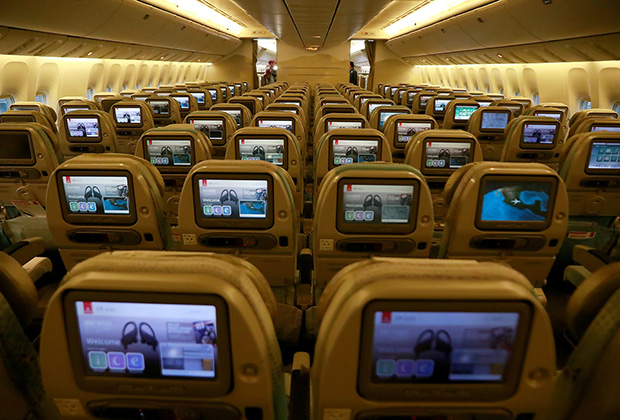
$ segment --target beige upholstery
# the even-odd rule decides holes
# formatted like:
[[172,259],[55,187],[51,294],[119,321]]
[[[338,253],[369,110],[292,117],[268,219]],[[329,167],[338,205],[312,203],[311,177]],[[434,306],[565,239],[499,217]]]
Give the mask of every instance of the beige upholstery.
[[504,146],[500,160],[504,162],[533,162],[544,163],[557,170],[559,160],[564,144],[564,140],[559,137],[561,126],[560,122],[552,118],[543,117],[521,116],[512,120],[506,128],[506,137]]
[[[198,110],[209,110],[212,106],[212,98],[210,93],[208,90],[195,87],[188,88],[188,93],[196,97]],[[204,96],[204,100],[199,101],[197,95]]]
[[477,138],[482,148],[484,160],[491,161],[500,161],[505,143],[505,130],[515,116],[509,108],[501,107],[482,107],[477,110],[471,115],[467,129],[471,133]]
[[600,108],[591,109],[583,110],[579,111],[572,115],[569,122],[570,130],[568,136],[570,137],[574,134],[574,130],[578,127],[578,123],[583,119],[588,118],[612,118],[616,119],[620,118],[617,112],[610,109]]
[[[534,163],[477,162],[468,165],[456,171],[449,179],[444,190],[444,199],[448,208],[445,218],[446,224],[439,254],[439,258],[460,259],[470,259],[499,262],[510,266],[525,275],[536,288],[544,285],[546,278],[565,237],[568,224],[568,197],[564,183],[557,173],[545,165]],[[518,195],[512,190],[518,188],[519,182],[554,182],[556,187],[549,187],[550,198],[546,213],[546,221],[535,226],[522,222],[503,222],[501,218],[495,223],[491,222],[486,227],[477,213],[482,213],[482,203],[487,195],[487,220],[513,210],[512,207],[523,210],[520,206],[544,206],[538,199],[529,204],[517,189]],[[507,186],[492,190],[492,185],[487,185],[488,192],[483,191],[484,178],[493,180],[494,175],[496,184]]]
[[[211,95],[212,103],[213,104],[226,102],[223,95],[222,91],[219,87],[215,85],[212,85],[205,88],[210,94]],[[212,94],[214,91],[216,94],[216,99],[213,99],[213,95]]]
[[1,114],[0,115],[0,123],[36,123],[46,127],[54,136],[56,136],[57,130],[56,124],[50,120],[48,116],[39,111],[27,110],[8,110]]
[[[155,126],[155,122],[152,109],[147,103],[140,101],[124,100],[115,103],[111,106],[109,112],[114,122],[116,129],[118,148],[119,153],[133,154],[138,140],[143,133]],[[116,115],[122,116],[123,112],[122,108],[140,108],[141,120],[141,124],[127,124],[118,122]]]
[[[197,99],[192,95],[188,93],[181,93],[175,92],[170,95],[170,98],[177,99],[178,105],[179,103],[180,120],[184,119],[189,113],[199,110]],[[188,108],[183,108],[180,103],[188,104]]]
[[306,132],[309,132],[308,117],[306,113],[302,107],[294,104],[273,103],[267,106],[266,111],[276,112],[278,111],[293,112],[301,118],[305,128]]
[[442,127],[443,125],[443,120],[445,116],[448,105],[450,101],[455,100],[454,96],[442,95],[438,95],[428,99],[425,110],[425,114],[432,116]]
[[286,122],[290,127],[289,131],[293,134],[299,143],[299,148],[302,154],[302,158],[305,166],[306,158],[308,137],[303,121],[300,116],[289,112],[281,111],[261,111],[263,112],[256,113],[252,119],[251,126],[256,127],[269,127],[267,128],[280,127],[274,123],[277,122]]
[[522,103],[511,100],[505,99],[503,100],[497,100],[493,102],[490,106],[494,107],[498,106],[499,107],[505,107],[511,109],[515,118],[520,116],[524,113],[525,107]]
[[318,120],[325,115],[332,113],[357,113],[358,111],[352,104],[347,103],[345,104],[330,104],[322,105],[315,109],[314,121]]
[[464,109],[479,108],[478,102],[473,99],[456,99],[447,105],[442,128],[445,129],[466,129],[468,125],[469,119],[466,115],[462,116],[460,114],[461,110]]
[[367,100],[363,105],[362,103],[359,113],[368,119],[370,116],[372,110],[379,106],[393,106],[395,105],[393,101],[389,99],[378,99],[372,98]]
[[210,110],[213,111],[220,111],[228,113],[235,119],[238,129],[249,126],[252,119],[252,114],[248,108],[244,105],[240,103],[228,102],[230,103],[225,103],[213,105]]
[[383,127],[380,121],[383,119],[383,123],[385,123],[384,115],[392,113],[404,114],[411,114],[411,110],[405,106],[399,105],[392,105],[390,106],[380,106],[373,109],[370,113],[368,119],[369,123],[369,127],[378,130],[383,131]]
[[[332,170],[324,177],[315,207],[312,245],[314,260],[314,269],[315,287],[321,290],[339,270],[351,263],[374,255],[385,256],[395,256],[405,258],[428,258],[433,230],[433,212],[430,192],[424,178],[418,170],[406,165],[379,162],[347,165]],[[338,219],[344,220],[344,206],[340,206],[344,199],[343,191],[346,187],[345,183],[360,184],[378,184],[376,192],[388,185],[395,185],[394,182],[404,181],[408,185],[413,185],[413,197],[409,197],[412,203],[415,222],[412,230],[405,232],[387,231],[387,225],[376,226],[376,231],[363,233],[353,233],[354,228],[348,229],[338,228]],[[393,200],[402,198],[395,192],[370,193],[371,203],[366,204],[365,193],[361,192],[362,198],[357,204],[363,204],[365,209],[373,209],[377,218],[377,208],[394,204]],[[377,194],[383,194],[376,201]],[[414,203],[414,197],[418,197],[418,201]]]
[[559,134],[559,138],[566,140],[568,133],[569,129],[568,120],[569,122],[568,113],[568,108],[560,107],[552,107],[545,105],[540,105],[529,108],[525,113],[527,115],[539,116],[546,117],[557,118],[561,125],[561,129]]
[[431,117],[427,115],[415,114],[398,114],[387,118],[382,130],[391,147],[393,161],[401,163],[405,161],[405,149],[409,141],[418,133],[425,130],[438,128],[436,121]]
[[[59,124],[59,136],[61,152],[67,158],[76,156],[85,153],[116,153],[118,150],[118,146],[114,121],[111,115],[99,110],[79,110],[77,111],[71,111],[63,115]],[[99,134],[89,138],[94,132],[92,122],[95,121],[97,133]],[[79,134],[79,136],[72,136],[70,133]]]
[[[109,153],[100,155],[86,154],[78,156],[60,165],[51,176],[47,192],[47,222],[55,244],[58,248],[66,268],[69,269],[79,262],[107,250],[136,249],[162,250],[174,248],[168,216],[162,197],[164,193],[164,180],[154,165],[140,158],[130,155]],[[98,214],[97,219],[87,215],[93,211],[74,210],[69,206],[69,202],[80,203],[82,195],[85,203],[95,203]],[[126,193],[123,189],[123,185],[116,185],[114,178],[106,182],[80,178],[93,176],[126,177],[128,182]],[[129,215],[122,219],[114,218],[110,210],[119,206],[117,197],[121,198],[121,204],[129,208]],[[107,213],[100,214],[107,207]]]
[[[234,133],[237,128],[237,124],[234,118],[229,114],[223,111],[196,111],[191,113],[185,118],[184,123],[189,124],[193,124],[195,128],[201,131],[208,136],[214,149],[213,157],[217,159],[224,159],[225,153]],[[209,124],[203,122],[208,120]]]
[[233,104],[237,104],[244,105],[250,112],[250,120],[253,115],[258,112],[262,111],[264,108],[261,101],[257,97],[247,96],[243,95],[245,96],[240,96],[229,99],[228,103]]
[[157,97],[150,97],[145,100],[146,104],[150,106],[153,110],[153,115],[156,128],[157,127],[165,126],[172,124],[181,123],[183,120],[180,107],[179,102],[172,98],[172,92],[171,95],[164,97],[161,96]]
[[361,111],[362,106],[367,100],[372,99],[383,99],[380,95],[372,93],[362,93],[355,99],[353,104],[357,109]]
[[57,119],[57,115],[55,110],[49,106],[38,102],[22,101],[18,101],[10,105],[9,110],[22,111],[38,111],[45,115],[49,120],[52,130],[56,133],[55,123]]
[[423,90],[414,94],[412,101],[411,109],[414,114],[425,114],[427,101],[432,97],[436,95],[436,92],[431,91],[427,90]]
[[[545,419],[548,401],[544,396],[549,395],[554,385],[555,362],[553,330],[544,309],[534,296],[532,288],[524,277],[515,271],[497,264],[466,261],[439,261],[406,259],[375,258],[349,266],[338,274],[327,287],[318,307],[320,325],[311,375],[312,407],[315,419],[346,418],[376,418],[391,415],[401,418],[519,418],[521,413]],[[360,387],[360,351],[370,350],[362,342],[362,335],[369,332],[362,330],[364,312],[372,302],[402,302],[403,310],[420,310],[421,305],[449,304],[453,301],[469,302],[473,305],[491,305],[501,312],[505,303],[524,302],[531,308],[531,323],[525,334],[527,344],[521,356],[522,363],[516,367],[514,389],[508,396],[491,399],[479,390],[477,399],[471,391],[483,385],[458,384],[441,386],[430,384],[408,392],[395,385],[385,385],[392,391],[386,399],[364,397]],[[403,346],[413,349],[416,343],[405,331],[395,337],[402,337]]]
[[254,90],[243,94],[242,96],[246,96],[258,98],[261,103],[263,107],[263,110],[268,105],[271,103],[271,99],[269,95],[266,93],[267,92]]
[[81,101],[71,101],[63,103],[60,107],[59,116],[61,119],[63,115],[72,110],[102,110],[98,103],[88,100],[83,100]]
[[369,128],[367,119],[360,114],[334,113],[324,115],[324,116],[314,122],[313,144],[317,144],[320,139],[326,132],[339,127],[339,122],[344,122],[347,126],[346,122],[351,122],[356,125],[361,124],[361,128]]

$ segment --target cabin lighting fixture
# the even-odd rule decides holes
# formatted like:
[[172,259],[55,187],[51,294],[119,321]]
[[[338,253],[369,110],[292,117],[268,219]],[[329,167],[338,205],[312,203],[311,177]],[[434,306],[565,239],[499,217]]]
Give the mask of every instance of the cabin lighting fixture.
[[206,4],[198,0],[166,0],[167,2],[188,13],[195,16],[197,21],[207,21],[223,28],[227,31],[235,34],[239,34],[242,31],[243,27],[232,20],[213,9]]
[[429,1],[421,7],[388,26],[383,30],[391,37],[404,30],[416,26],[420,27],[420,23],[427,21],[439,15],[450,11],[450,9],[455,7],[467,1],[468,0],[433,0]]

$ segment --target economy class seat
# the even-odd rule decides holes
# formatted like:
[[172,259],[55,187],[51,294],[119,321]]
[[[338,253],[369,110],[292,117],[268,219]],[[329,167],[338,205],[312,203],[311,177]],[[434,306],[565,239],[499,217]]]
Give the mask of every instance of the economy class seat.
[[565,141],[567,138],[569,129],[568,124],[568,119],[567,114],[565,109],[561,108],[556,108],[545,106],[539,106],[530,107],[525,113],[525,115],[530,115],[540,117],[556,118],[561,124],[561,128],[559,134],[559,138]]
[[398,103],[398,104],[406,106],[410,108],[410,110],[413,104],[413,98],[414,96],[418,91],[413,88],[406,88],[408,89],[404,90],[402,95],[400,95],[400,99]]
[[490,97],[485,94],[484,96],[473,96],[473,99],[480,104],[481,107],[486,107],[491,105],[491,104],[496,100],[491,97]]
[[39,111],[25,110],[8,110],[1,114],[0,115],[0,123],[36,123],[45,127],[50,136],[57,136],[57,132],[58,132],[56,124],[51,122],[48,117]]
[[145,103],[152,108],[155,127],[163,127],[172,124],[177,124],[183,122],[180,105],[178,101],[172,98],[172,92],[170,96],[162,97],[150,97],[145,100]]
[[390,105],[388,106],[382,105],[374,108],[370,113],[368,119],[370,128],[382,131],[387,118],[393,115],[406,114],[411,114],[411,110],[405,106],[399,105]]
[[542,287],[565,238],[568,224],[568,198],[564,182],[555,171],[543,164],[533,163],[475,162],[458,169],[448,180],[444,189],[444,198],[447,208],[444,231],[438,257],[446,259],[474,259],[480,261],[493,261],[507,265],[524,274],[535,287]]
[[[61,97],[57,102],[57,106],[56,108],[60,113],[60,109],[63,104],[67,102],[74,101],[82,101],[87,100],[89,99],[83,96],[63,96],[65,97]],[[100,101],[97,100],[97,95],[99,94],[94,94],[93,98],[93,102],[94,101],[99,104]],[[112,93],[104,93],[107,95],[115,95]]]
[[564,139],[559,139],[559,133],[561,129],[561,123],[553,118],[525,116],[521,116],[510,121],[505,130],[505,142],[500,160],[504,162],[533,162],[544,163],[557,170],[564,143]]
[[417,170],[407,165],[377,162],[373,163],[347,165],[331,170],[324,178],[316,202],[313,222],[312,247],[314,263],[314,283],[318,296],[336,273],[349,264],[373,256],[391,256],[405,258],[425,258],[429,255],[433,229],[433,212],[430,192],[422,174]]
[[505,143],[505,129],[514,117],[514,115],[510,109],[505,107],[481,107],[472,114],[469,120],[467,131],[473,134],[477,139],[482,147],[484,160],[489,161],[500,161]]
[[55,124],[57,120],[57,114],[55,110],[51,107],[45,104],[37,102],[23,101],[15,102],[9,106],[9,110],[20,111],[38,111],[45,115],[48,118],[54,132],[56,133]]
[[50,397],[56,401],[62,416],[77,416],[82,419],[109,418],[215,418],[223,420],[237,420],[243,418],[287,419],[286,398],[281,356],[272,321],[276,313],[273,297],[260,273],[246,262],[236,257],[203,253],[133,252],[106,253],[76,266],[67,276],[67,280],[51,301],[43,326],[41,345],[41,361],[43,382]]
[[403,163],[405,158],[405,149],[408,143],[416,134],[426,130],[437,129],[437,122],[431,117],[426,115],[414,114],[397,114],[387,118],[382,130],[391,147],[393,161],[399,163]]
[[417,92],[413,95],[412,102],[410,106],[414,114],[426,114],[426,105],[429,99],[436,95],[436,93],[431,91],[426,90],[422,90]]
[[313,193],[317,194],[323,179],[331,169],[343,165],[357,163],[383,161],[392,163],[392,159],[390,147],[384,135],[380,131],[369,128],[359,129],[349,129],[341,128],[326,132],[319,140],[314,149],[313,166]]
[[305,132],[309,133],[309,126],[308,117],[303,108],[300,106],[293,104],[271,103],[273,104],[268,105],[265,111],[277,112],[278,111],[291,112],[297,114],[301,118],[305,128]]
[[112,96],[108,96],[101,98],[100,102],[99,102],[102,110],[106,112],[109,112],[113,105],[121,101],[129,99],[118,95],[114,95]]
[[493,102],[488,106],[497,107],[495,106],[510,108],[515,118],[523,115],[525,110],[525,106],[520,102],[512,100],[506,99],[498,100]]
[[270,102],[271,104],[271,100],[269,96],[266,92],[254,90],[243,94],[243,96],[254,97],[258,99],[263,107],[263,110]]
[[381,99],[383,98],[379,95],[374,93],[363,93],[359,95],[358,95],[356,99],[355,99],[353,104],[361,113],[362,106],[367,100],[372,99]]
[[208,137],[202,132],[197,130],[190,124],[173,124],[168,126],[151,129],[142,135],[137,144],[135,155],[148,161],[156,167],[161,174],[165,185],[163,199],[172,224],[177,224],[179,200],[182,188],[187,175],[193,166],[199,162],[212,159],[214,150]]
[[183,93],[175,92],[170,95],[170,98],[174,99],[179,103],[180,114],[181,120],[185,118],[189,113],[199,110],[197,100],[194,96],[188,93]]
[[212,104],[221,103],[225,103],[226,101],[224,98],[222,90],[215,86],[208,86],[206,89],[209,93],[211,96]]
[[57,139],[51,139],[41,125],[33,123],[1,123],[0,128],[0,186],[0,201],[5,205],[10,205],[10,202],[15,200],[19,201],[23,200],[39,202],[42,206],[46,206],[46,193],[48,182],[53,172],[63,159]]
[[577,122],[571,138],[579,134],[591,132],[605,131],[612,132],[620,132],[620,119],[613,118],[607,117],[598,118],[594,117],[584,118]]
[[196,98],[198,110],[209,110],[213,104],[210,92],[208,90],[195,87],[189,87],[187,92]]
[[66,102],[61,105],[59,109],[59,119],[68,112],[78,110],[102,110],[98,103],[91,101],[85,100],[87,101],[72,101]]
[[165,250],[175,248],[163,197],[164,182],[156,167],[149,162],[132,155],[110,153],[98,155],[80,155],[60,165],[51,176],[47,192],[47,221],[55,246],[59,249],[65,268],[70,269],[76,264],[106,250],[133,249]]
[[153,110],[149,105],[142,101],[124,100],[115,103],[111,106],[109,112],[113,119],[115,124],[118,146],[119,153],[134,154],[136,144],[140,136],[146,131],[154,127],[155,125]]
[[249,109],[251,116],[263,110],[263,106],[261,102],[258,98],[249,96],[240,96],[234,97],[229,99],[228,103],[235,104],[240,104],[245,106]]
[[299,143],[299,147],[302,154],[302,158],[304,167],[307,159],[307,152],[308,134],[305,129],[304,123],[300,116],[289,112],[281,111],[262,111],[254,115],[251,124],[252,127],[282,128],[286,129],[292,133]]
[[101,110],[76,110],[64,114],[61,118],[59,126],[59,139],[61,151],[65,158],[73,157],[85,153],[117,153],[119,148],[117,141],[115,125],[111,115]]
[[424,176],[431,192],[435,219],[442,220],[446,211],[446,204],[443,197],[444,187],[449,178],[455,171],[471,162],[479,162],[483,161],[482,151],[480,145],[472,134],[461,130],[450,130],[437,129],[423,131],[412,137],[406,146],[404,163],[413,167],[420,171]]
[[248,107],[240,103],[235,103],[229,101],[229,103],[221,104],[217,104],[211,107],[211,111],[219,111],[227,113],[231,115],[235,120],[238,129],[249,126],[252,119],[252,114],[248,108]]
[[320,420],[335,418],[372,420],[387,419],[512,419],[545,418],[549,410],[547,397],[553,392],[556,367],[553,330],[545,310],[533,294],[532,287],[520,273],[499,264],[468,261],[433,261],[417,259],[374,258],[345,267],[328,285],[318,305],[317,320],[319,327],[311,376],[313,419]]
[[324,116],[314,123],[313,144],[318,144],[319,139],[327,132],[339,128],[355,129],[362,128],[370,128],[367,119],[360,114],[334,113],[324,115]]
[[425,114],[432,116],[437,122],[439,124],[443,126],[443,123],[447,108],[449,103],[456,99],[452,96],[444,95],[439,95],[428,98],[425,110]]
[[[317,110],[315,107],[314,121],[318,121],[322,116],[332,113],[358,113],[358,110],[352,105],[348,103],[338,104],[328,103],[320,106]],[[328,102],[324,100],[323,102]]]
[[478,102],[472,99],[455,99],[447,105],[442,128],[445,129],[466,130],[470,117],[480,106]]
[[286,170],[292,178],[294,187],[293,192],[295,205],[298,215],[302,213],[305,199],[304,176],[305,170],[299,143],[291,132],[283,128],[251,127],[246,127],[236,131],[226,153],[226,160],[266,161]]
[[233,116],[223,111],[196,111],[191,113],[185,118],[184,123],[191,124],[198,130],[206,134],[214,148],[213,158],[217,159],[224,159],[225,153],[234,133],[237,128],[237,124]]

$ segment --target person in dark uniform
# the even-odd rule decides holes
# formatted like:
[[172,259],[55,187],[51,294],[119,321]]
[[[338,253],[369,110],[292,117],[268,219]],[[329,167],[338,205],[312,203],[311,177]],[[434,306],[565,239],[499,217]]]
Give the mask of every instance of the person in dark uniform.
[[355,69],[354,62],[352,61],[350,61],[350,72],[349,83],[353,83],[353,84],[357,85],[358,81],[358,75],[356,70]]

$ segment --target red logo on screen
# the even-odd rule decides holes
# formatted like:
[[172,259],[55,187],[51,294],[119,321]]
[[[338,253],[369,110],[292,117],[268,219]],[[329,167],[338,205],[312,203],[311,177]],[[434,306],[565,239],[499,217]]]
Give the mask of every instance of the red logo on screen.
[[334,142],[335,145],[338,145],[338,142],[340,141],[336,140]]
[[202,180],[202,186],[207,186],[207,180]]
[[152,140],[149,140],[149,145],[152,145]]
[[334,123],[330,121],[329,124],[330,126]]
[[241,139],[241,144],[245,144],[245,140],[243,139]]
[[393,312],[388,312],[384,311],[383,313],[382,311],[382,318],[381,322],[384,324],[388,324],[391,323],[392,313]]
[[84,314],[93,314],[92,302],[83,302],[83,304]]
[[432,142],[428,142],[427,145],[427,147],[432,147]]
[[70,176],[66,176],[65,178],[65,182],[68,184],[71,183],[71,179]]
[[346,188],[347,192],[351,192],[352,190],[352,185],[348,184],[347,183]]

